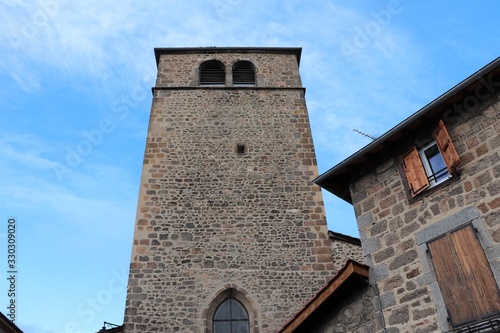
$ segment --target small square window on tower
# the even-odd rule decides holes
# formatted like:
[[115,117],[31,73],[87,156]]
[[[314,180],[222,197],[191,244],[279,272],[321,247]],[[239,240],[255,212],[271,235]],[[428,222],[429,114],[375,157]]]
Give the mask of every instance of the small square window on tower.
[[246,152],[246,146],[243,144],[237,144],[236,146],[236,150],[237,154],[245,154]]

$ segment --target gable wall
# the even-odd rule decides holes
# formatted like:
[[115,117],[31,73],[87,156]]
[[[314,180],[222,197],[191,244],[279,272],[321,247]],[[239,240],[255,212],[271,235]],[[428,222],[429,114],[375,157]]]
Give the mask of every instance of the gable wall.
[[349,291],[349,295],[345,297],[337,295],[332,302],[323,305],[329,309],[313,317],[303,325],[297,329],[294,333],[322,333],[326,332],[351,333],[374,333],[377,329],[377,322],[372,301],[373,296],[373,290],[368,286],[352,286]]
[[346,261],[350,259],[355,261],[359,263],[364,263],[364,259],[362,253],[361,246],[355,244],[330,237],[331,243],[331,249],[332,257],[334,268],[334,275],[345,265]]

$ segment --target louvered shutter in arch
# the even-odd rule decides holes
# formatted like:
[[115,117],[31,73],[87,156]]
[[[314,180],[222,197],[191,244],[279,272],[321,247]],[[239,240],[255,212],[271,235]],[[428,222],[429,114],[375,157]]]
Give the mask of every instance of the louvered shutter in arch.
[[200,66],[200,85],[225,85],[225,70],[224,66],[220,61],[214,60],[204,61]]
[[430,186],[427,176],[418,152],[415,146],[408,153],[404,155],[403,160],[403,167],[407,180],[410,190],[410,194],[414,197],[426,189]]
[[234,64],[232,72],[233,72],[233,85],[255,85],[255,68],[252,62],[248,61],[239,61]]
[[440,120],[437,128],[435,132],[435,138],[436,142],[441,152],[444,161],[447,167],[449,174],[452,174],[455,170],[457,166],[460,161],[458,154],[453,144],[446,128],[442,120]]

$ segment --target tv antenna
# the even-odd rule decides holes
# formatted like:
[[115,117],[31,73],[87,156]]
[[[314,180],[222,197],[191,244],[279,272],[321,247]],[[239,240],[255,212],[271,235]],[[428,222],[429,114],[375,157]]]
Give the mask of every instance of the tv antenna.
[[373,140],[374,141],[378,138],[372,135],[370,135],[362,131],[355,129],[353,129],[353,131],[364,136],[369,138]]

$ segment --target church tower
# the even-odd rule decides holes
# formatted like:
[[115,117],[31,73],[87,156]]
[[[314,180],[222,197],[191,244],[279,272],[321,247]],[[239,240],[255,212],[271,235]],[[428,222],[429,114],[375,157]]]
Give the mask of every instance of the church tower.
[[306,105],[299,72],[301,48],[210,48],[155,48],[158,73],[153,98],[143,166],[130,270],[125,319],[125,333],[164,332],[224,333],[271,333],[283,326],[331,276],[333,267],[320,187],[311,182],[317,175],[315,155]]

